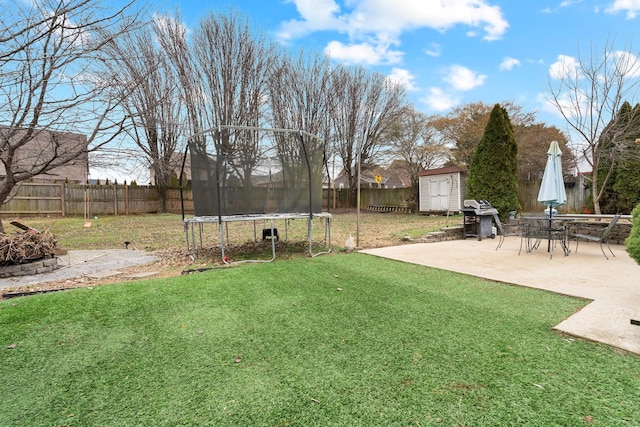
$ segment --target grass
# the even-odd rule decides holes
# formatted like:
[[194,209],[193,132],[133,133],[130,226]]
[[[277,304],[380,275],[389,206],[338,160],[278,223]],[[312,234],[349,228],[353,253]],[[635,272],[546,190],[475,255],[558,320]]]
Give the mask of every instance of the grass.
[[[39,230],[49,228],[56,237],[60,247],[70,249],[91,249],[124,248],[124,240],[130,241],[137,249],[152,250],[185,246],[185,236],[181,216],[174,214],[154,215],[107,216],[86,220],[80,217],[49,218],[43,217],[2,219],[7,232],[20,231],[9,224],[12,220],[17,220]],[[462,221],[458,215],[452,217],[362,212],[360,216],[361,246],[369,248],[402,243],[403,236],[420,237],[431,231],[436,231],[448,225],[458,224]],[[350,233],[355,237],[357,216],[355,212],[350,211],[333,214],[331,230],[333,246],[342,247]],[[229,241],[233,243],[243,243],[254,239],[254,222],[238,222],[228,224]],[[307,237],[307,220],[291,220],[288,225],[289,240],[305,242]],[[217,244],[218,233],[215,224],[206,224],[204,231],[205,243]],[[314,221],[314,240],[322,240],[324,236],[324,226],[318,221]],[[258,220],[256,225],[259,235],[262,228],[269,226]],[[283,234],[284,224],[280,220],[274,224]],[[83,227],[88,221],[92,226]]]
[[550,329],[582,306],[584,301],[536,290],[504,285],[459,274],[357,254],[299,259],[221,269],[194,275],[66,291],[0,302],[0,362],[4,371],[0,387],[0,426],[222,426],[226,425],[259,426],[382,426],[587,425],[602,426],[635,425],[640,417],[640,359],[600,344],[572,339]]
[[[84,219],[80,217],[44,217],[22,218],[16,220],[38,230],[49,228],[57,239],[61,248],[80,250],[89,249],[124,248],[124,240],[134,242],[139,250],[156,250],[172,246],[184,244],[184,233],[180,215],[170,214],[155,215],[106,216],[93,219]],[[14,219],[3,219],[3,223],[7,232],[18,231],[8,224]],[[89,222],[90,227],[83,227]]]

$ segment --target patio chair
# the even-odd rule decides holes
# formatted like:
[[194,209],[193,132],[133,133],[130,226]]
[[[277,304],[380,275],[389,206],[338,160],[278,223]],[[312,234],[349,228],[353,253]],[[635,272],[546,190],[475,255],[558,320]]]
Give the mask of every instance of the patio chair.
[[579,233],[573,235],[576,239],[576,254],[578,249],[579,240],[582,239],[595,242],[599,242],[601,251],[607,260],[609,259],[606,254],[603,248],[603,243],[606,243],[609,250],[614,257],[616,256],[611,249],[608,241],[612,232],[613,228],[619,219],[621,215],[616,213],[604,230],[598,235],[581,234]]
[[[500,220],[497,214],[494,214],[493,217],[497,231],[499,236],[499,241],[495,251],[497,251],[502,245],[506,236],[521,236],[519,224],[509,223],[503,224]],[[521,244],[520,251],[522,247],[522,239]]]

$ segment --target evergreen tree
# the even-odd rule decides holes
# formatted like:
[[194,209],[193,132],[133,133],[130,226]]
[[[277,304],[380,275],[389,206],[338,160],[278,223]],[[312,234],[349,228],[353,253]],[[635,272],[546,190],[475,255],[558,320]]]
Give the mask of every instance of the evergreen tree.
[[617,210],[618,193],[614,190],[618,166],[617,159],[617,140],[621,138],[628,126],[630,115],[631,117],[632,107],[628,102],[624,102],[614,118],[604,129],[599,138],[597,144],[597,150],[599,159],[597,176],[598,176],[596,193],[601,195],[599,199],[600,208],[602,213],[615,213]]
[[619,161],[616,169],[615,180],[613,188],[617,196],[616,210],[610,213],[616,213],[629,214],[640,201],[640,181],[638,178],[638,172],[640,169],[640,144],[635,142],[640,136],[640,105],[636,105],[631,114],[628,130],[625,136]]
[[177,173],[174,171],[172,171],[169,180],[167,188],[170,189],[177,189],[180,187],[179,183],[179,179]]
[[467,198],[488,200],[499,212],[501,218],[506,219],[509,211],[519,209],[517,176],[518,172],[517,153],[517,145],[510,120],[507,111],[497,103],[492,110],[482,138],[474,154],[469,170],[469,177],[467,185]]

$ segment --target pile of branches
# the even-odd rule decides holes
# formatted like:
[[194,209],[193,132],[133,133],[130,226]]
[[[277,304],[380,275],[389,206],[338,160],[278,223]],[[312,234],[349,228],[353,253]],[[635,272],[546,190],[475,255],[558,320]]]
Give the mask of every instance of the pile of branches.
[[46,229],[43,231],[30,230],[13,234],[8,234],[4,233],[0,234],[0,264],[4,265],[28,263],[54,254],[56,247],[56,241],[50,230]]

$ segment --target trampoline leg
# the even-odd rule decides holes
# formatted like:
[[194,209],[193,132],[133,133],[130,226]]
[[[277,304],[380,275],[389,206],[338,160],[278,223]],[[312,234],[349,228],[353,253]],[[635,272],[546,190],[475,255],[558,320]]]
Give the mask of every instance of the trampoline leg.
[[313,256],[312,243],[312,228],[313,226],[312,221],[312,217],[310,217],[307,219],[308,225],[308,242],[309,254],[312,258]]
[[[325,244],[328,250],[319,252],[314,254],[312,248],[312,225],[309,226],[309,232],[308,236],[309,242],[309,253],[311,257],[314,257],[322,254],[326,254],[331,252],[331,231],[330,233],[331,222],[330,224],[331,217],[325,217]],[[312,221],[312,219],[308,219],[308,221]]]
[[272,257],[270,261],[276,260],[275,259],[276,256],[275,241],[276,240],[275,235],[273,221],[273,219],[270,220],[271,235],[272,253]]
[[223,264],[228,264],[227,260],[225,258],[224,239],[224,227],[222,223],[219,223],[220,242],[221,254],[221,259]]
[[193,249],[193,255],[194,261],[197,256],[196,242],[195,235],[194,225],[192,223],[191,228],[192,241]]
[[184,228],[186,241],[187,255],[190,255],[188,256],[193,257],[193,256],[191,252],[191,248],[189,236],[189,226],[191,226],[187,223],[184,223]]

